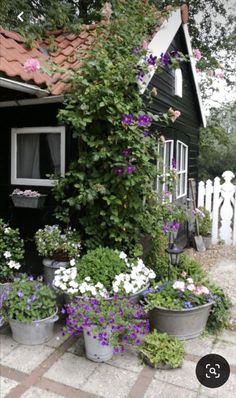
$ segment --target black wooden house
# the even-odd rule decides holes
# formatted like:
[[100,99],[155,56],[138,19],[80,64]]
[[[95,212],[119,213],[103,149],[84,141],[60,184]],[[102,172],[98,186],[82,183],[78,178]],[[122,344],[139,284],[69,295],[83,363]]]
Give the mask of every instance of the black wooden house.
[[[68,90],[67,77],[58,75],[52,77],[38,70],[32,73],[26,73],[24,67],[25,60],[32,58],[44,61],[49,57],[47,50],[47,42],[37,43],[34,48],[30,50],[25,47],[24,40],[21,36],[15,33],[0,29],[0,122],[1,129],[0,144],[0,217],[19,227],[24,237],[32,237],[34,232],[46,223],[54,222],[52,215],[54,203],[50,194],[52,182],[46,176],[55,172],[63,175],[70,162],[77,154],[72,135],[67,126],[62,126],[57,119],[58,110],[63,106],[64,93]],[[192,52],[187,24],[187,11],[186,6],[173,11],[169,19],[165,21],[153,38],[149,46],[151,52],[158,57],[163,53],[177,49],[185,54],[189,54],[191,62],[183,64],[179,70],[173,72],[168,69],[164,69],[162,74],[145,76],[145,86],[156,87],[158,94],[155,98],[152,107],[152,112],[166,112],[170,107],[181,112],[181,117],[171,126],[161,130],[166,141],[161,150],[164,158],[163,175],[168,168],[172,158],[176,158],[177,165],[178,183],[176,195],[178,199],[186,199],[189,192],[188,178],[193,178],[196,182],[198,174],[198,168],[197,164],[199,144],[199,130],[205,123],[195,67],[195,62]],[[75,69],[80,66],[74,52],[79,48],[85,49],[91,46],[94,36],[94,25],[90,25],[79,35],[59,32],[53,33],[58,47],[55,53],[50,53],[53,62],[60,66]],[[14,208],[9,194],[16,188],[35,190],[49,194],[44,209],[28,209]]]

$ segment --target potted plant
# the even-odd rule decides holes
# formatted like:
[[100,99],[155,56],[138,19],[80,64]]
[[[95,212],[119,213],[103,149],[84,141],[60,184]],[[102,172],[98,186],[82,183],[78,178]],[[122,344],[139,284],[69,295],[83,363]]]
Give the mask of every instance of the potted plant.
[[12,192],[10,196],[15,207],[28,208],[41,208],[44,206],[45,200],[47,196],[46,194],[42,194],[37,191],[27,190],[23,191],[17,188]]
[[95,297],[111,297],[115,294],[130,296],[134,302],[138,301],[141,294],[155,277],[155,273],[146,267],[140,258],[135,259],[131,262],[125,253],[107,248],[100,247],[90,251],[79,260],[70,263],[76,266],[66,270],[61,268],[55,272],[54,286],[69,294],[80,295],[91,295]]
[[203,216],[199,218],[199,232],[201,236],[202,234],[204,244],[207,250],[211,244],[211,240],[212,236],[211,234],[212,228],[212,221],[210,216],[210,212],[206,209],[202,207],[201,207],[198,209],[202,212]]
[[53,327],[58,318],[57,313],[55,294],[54,294],[53,290],[38,280],[34,280],[32,276],[27,277],[24,274],[21,278],[12,283],[10,289],[2,303],[2,314],[8,319],[10,327],[12,331],[12,336],[15,341],[22,344],[31,345],[42,344],[52,338],[53,334]]
[[187,276],[174,281],[167,281],[159,283],[155,289],[151,289],[145,297],[146,305],[146,310],[149,314],[150,326],[152,330],[155,329],[159,332],[165,332],[181,339],[181,340],[194,338],[200,335],[204,329],[213,303],[213,296],[207,287],[200,284],[196,284],[191,277],[187,277]]
[[139,355],[143,362],[154,368],[159,369],[171,369],[181,367],[183,362],[184,354],[184,347],[182,342],[177,338],[169,335],[165,333],[158,333],[155,329],[153,331],[147,334],[144,339],[138,350],[139,351]]
[[143,308],[135,304],[126,298],[122,298],[115,295],[113,299],[99,298],[101,299],[82,297],[64,307],[67,309],[62,312],[66,312],[67,316],[64,331],[77,336],[81,332],[83,332],[85,344],[85,349],[87,358],[96,362],[102,362],[111,359],[113,353],[123,352],[127,343],[131,343],[137,345],[141,343],[140,337],[145,336],[149,330],[149,324],[148,320],[142,319],[143,313]]
[[20,237],[19,230],[12,228],[0,218],[0,295],[9,285],[9,283],[13,282],[15,272],[19,270],[21,266],[20,262],[24,256],[24,245],[23,241]]
[[54,278],[55,270],[61,267],[65,268],[69,266],[70,259],[77,259],[80,255],[80,249],[81,247],[78,234],[76,230],[68,228],[63,231],[58,225],[46,225],[44,229],[40,229],[36,232],[35,237],[37,251],[40,256],[44,257],[43,261],[44,269],[44,279],[47,284],[51,285]]

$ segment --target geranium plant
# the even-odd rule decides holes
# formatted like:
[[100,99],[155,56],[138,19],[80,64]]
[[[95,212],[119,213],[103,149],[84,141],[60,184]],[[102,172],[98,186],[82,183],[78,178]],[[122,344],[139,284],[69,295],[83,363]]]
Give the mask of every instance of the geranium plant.
[[0,218],[0,283],[11,282],[14,278],[14,272],[20,269],[21,265],[20,262],[24,257],[24,245],[23,241],[20,237],[19,230],[11,227]]
[[40,256],[46,257],[52,259],[60,261],[67,261],[72,258],[77,258],[80,256],[80,252],[81,246],[79,236],[77,231],[73,229],[68,228],[63,231],[58,225],[45,225],[44,229],[40,229],[36,232],[35,237],[36,244],[37,250]]
[[68,305],[63,310],[67,315],[64,331],[70,334],[78,335],[82,330],[86,333],[99,341],[101,345],[113,345],[114,353],[123,352],[125,344],[130,343],[138,345],[141,343],[140,336],[145,336],[149,330],[149,321],[143,318],[144,312],[142,307],[131,302],[126,298],[122,298],[115,296],[112,300],[108,299],[82,298],[78,299],[74,302]]
[[54,291],[37,279],[35,281],[32,276],[28,276],[23,275],[20,279],[12,283],[7,293],[4,292],[5,297],[2,301],[2,307],[1,312],[5,317],[23,322],[30,322],[47,318],[56,313],[56,300]]
[[39,191],[28,190],[28,189],[23,191],[17,188],[15,189],[14,189],[11,195],[12,197],[12,195],[16,195],[22,197],[29,197],[33,198],[34,197],[38,197],[45,196],[45,195],[38,192]]
[[55,271],[54,286],[70,294],[74,294],[101,297],[113,296],[115,293],[128,295],[133,294],[148,286],[155,277],[155,273],[146,267],[141,259],[137,258],[131,262],[124,252],[120,252],[107,248],[99,248],[90,251],[77,262],[73,258],[70,265],[77,265],[69,269],[61,268]]
[[208,303],[213,303],[214,299],[212,294],[207,287],[201,284],[196,284],[191,277],[184,278],[184,277],[174,281],[167,281],[159,283],[154,289],[150,289],[145,293],[147,293],[146,298],[147,304],[146,309],[151,310],[157,307],[161,307],[171,309],[188,309]]

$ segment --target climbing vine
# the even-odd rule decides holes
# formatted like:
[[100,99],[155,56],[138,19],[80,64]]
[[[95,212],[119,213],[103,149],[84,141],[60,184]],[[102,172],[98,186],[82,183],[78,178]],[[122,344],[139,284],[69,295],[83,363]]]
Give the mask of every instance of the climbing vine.
[[56,217],[62,222],[71,224],[80,230],[83,246],[87,249],[100,245],[120,248],[129,252],[137,250],[142,234],[148,231],[156,219],[154,181],[158,171],[155,160],[157,156],[158,133],[152,126],[153,121],[164,124],[172,123],[181,114],[171,109],[164,114],[152,115],[147,108],[153,96],[158,95],[154,90],[141,96],[139,90],[142,85],[145,73],[151,72],[153,68],[158,69],[174,67],[185,58],[177,50],[172,54],[163,54],[159,60],[147,51],[147,43],[156,27],[169,15],[167,11],[159,12],[155,6],[147,4],[142,0],[134,0],[131,2],[117,1],[115,8],[103,8],[104,21],[96,27],[97,38],[94,42],[91,49],[83,59],[83,63],[72,79],[72,91],[65,104],[65,108],[60,111],[59,118],[71,126],[75,138],[78,143],[78,156],[66,174],[53,189],[57,202]]

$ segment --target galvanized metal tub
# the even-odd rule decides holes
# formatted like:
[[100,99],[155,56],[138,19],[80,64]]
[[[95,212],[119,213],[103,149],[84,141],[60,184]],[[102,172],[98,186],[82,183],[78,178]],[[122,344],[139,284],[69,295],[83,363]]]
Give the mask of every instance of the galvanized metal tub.
[[52,259],[44,258],[42,262],[44,266],[44,282],[48,285],[52,286],[53,280],[55,276],[55,270],[56,270],[62,267],[64,268],[68,268],[69,266],[69,262],[59,261],[57,261]]
[[113,355],[113,348],[111,345],[105,346],[101,345],[96,337],[96,339],[94,339],[92,335],[87,335],[87,330],[83,330],[84,339],[85,345],[85,349],[86,357],[91,360],[95,362],[103,362],[107,361],[111,359]]

